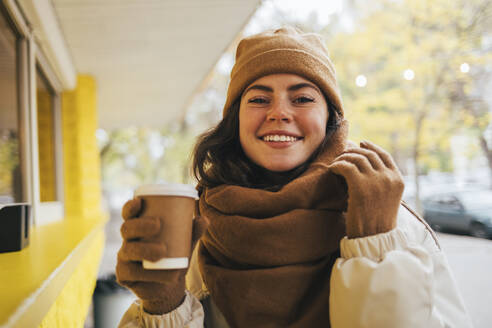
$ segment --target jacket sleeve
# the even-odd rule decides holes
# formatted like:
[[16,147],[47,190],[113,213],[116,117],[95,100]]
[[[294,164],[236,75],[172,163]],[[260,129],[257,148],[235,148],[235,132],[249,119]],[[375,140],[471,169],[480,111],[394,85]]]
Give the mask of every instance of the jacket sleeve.
[[332,328],[371,327],[472,327],[471,323],[446,259],[430,229],[402,207],[398,216],[398,227],[390,232],[367,237],[352,239],[344,238],[340,245],[341,256],[334,265],[330,283],[330,314]]
[[177,308],[173,311],[162,315],[153,315],[145,312],[140,301],[136,300],[125,313],[120,321],[118,328],[125,328],[146,327],[157,328],[203,328],[204,314],[202,306],[199,300],[189,292],[187,290],[184,302]]

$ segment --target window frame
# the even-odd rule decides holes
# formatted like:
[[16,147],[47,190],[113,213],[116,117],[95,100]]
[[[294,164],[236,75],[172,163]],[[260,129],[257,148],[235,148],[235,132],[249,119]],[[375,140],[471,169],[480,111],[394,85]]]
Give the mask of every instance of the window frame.
[[[34,32],[26,22],[24,15],[14,0],[5,0],[0,4],[5,10],[7,17],[12,23],[14,32],[19,37],[17,49],[18,71],[17,81],[18,93],[19,136],[20,156],[23,196],[24,201],[31,204],[33,223],[39,225],[50,223],[64,219],[63,159],[61,111],[61,99],[62,85],[42,50],[35,40]],[[55,157],[55,175],[57,200],[52,202],[40,202],[39,150],[38,145],[36,83],[37,67],[41,71],[54,93],[53,97]]]
[[22,202],[32,203],[32,186],[30,182],[31,178],[30,144],[29,107],[29,103],[28,66],[27,68],[28,58],[28,42],[26,37],[29,33],[29,27],[25,22],[20,11],[12,0],[6,0],[0,4],[0,14],[4,14],[11,26],[13,32],[17,38],[16,50],[17,72],[16,80],[17,90],[18,135],[19,143],[19,161],[21,174],[22,194]]
[[[31,116],[32,127],[34,132],[32,138],[33,183],[36,187],[33,196],[35,206],[36,220],[37,224],[44,224],[60,220],[64,217],[63,190],[63,157],[61,117],[61,84],[54,73],[42,51],[31,37],[31,44],[32,53],[34,58],[30,58],[31,71],[30,80],[32,87],[31,97],[33,102]],[[39,160],[37,117],[36,79],[38,68],[53,92],[54,136],[55,176],[55,180],[57,200],[48,202],[40,202],[40,183]]]

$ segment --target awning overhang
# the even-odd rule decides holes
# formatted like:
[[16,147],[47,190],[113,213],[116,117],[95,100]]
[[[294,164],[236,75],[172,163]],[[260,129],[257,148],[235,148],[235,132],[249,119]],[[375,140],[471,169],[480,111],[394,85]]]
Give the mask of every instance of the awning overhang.
[[172,0],[168,1],[150,0],[141,1],[135,0],[19,0],[34,28],[44,50],[65,89],[74,88],[76,74],[89,74],[95,77],[98,87],[98,101],[99,127],[111,129],[133,126],[161,127],[172,121],[180,121],[193,94],[197,91],[220,57],[241,31],[259,4],[261,0]]

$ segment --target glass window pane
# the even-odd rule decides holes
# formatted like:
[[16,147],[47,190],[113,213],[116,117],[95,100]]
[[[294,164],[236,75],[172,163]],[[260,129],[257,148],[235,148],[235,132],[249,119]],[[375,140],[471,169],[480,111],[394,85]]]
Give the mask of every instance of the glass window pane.
[[41,202],[53,201],[57,201],[56,188],[55,159],[55,138],[54,133],[55,129],[54,114],[54,93],[47,80],[38,67],[36,74],[37,102],[38,136],[39,169],[40,185],[40,198]]
[[23,201],[22,192],[21,172],[20,163],[19,128],[17,77],[17,38],[9,24],[6,18],[0,10],[0,203],[6,203],[19,202]]

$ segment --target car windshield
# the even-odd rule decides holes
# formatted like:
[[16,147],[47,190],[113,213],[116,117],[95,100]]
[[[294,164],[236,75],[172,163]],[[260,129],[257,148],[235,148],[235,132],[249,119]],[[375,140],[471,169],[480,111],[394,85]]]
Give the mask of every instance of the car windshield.
[[484,190],[477,192],[466,192],[460,193],[459,197],[462,201],[465,207],[471,209],[479,208],[492,207],[492,191],[488,190]]

